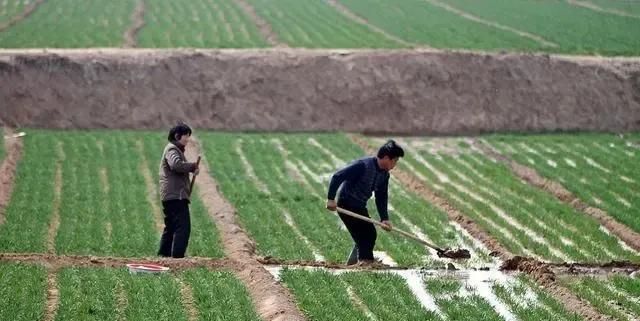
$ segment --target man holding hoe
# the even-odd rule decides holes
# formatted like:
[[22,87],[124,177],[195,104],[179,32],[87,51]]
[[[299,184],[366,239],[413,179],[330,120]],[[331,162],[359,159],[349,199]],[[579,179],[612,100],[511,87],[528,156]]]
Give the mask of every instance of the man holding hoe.
[[[348,230],[355,243],[346,265],[361,264],[370,264],[374,262],[373,250],[377,236],[374,224],[366,222],[340,212],[337,207],[368,217],[367,202],[374,192],[379,216],[384,229],[390,231],[392,227],[388,217],[388,193],[389,171],[395,167],[399,158],[404,156],[404,151],[394,140],[389,140],[379,149],[376,157],[367,157],[356,160],[336,172],[332,177],[329,185],[326,208],[331,211],[338,210],[338,214]],[[335,198],[340,186],[342,187],[336,204]]]

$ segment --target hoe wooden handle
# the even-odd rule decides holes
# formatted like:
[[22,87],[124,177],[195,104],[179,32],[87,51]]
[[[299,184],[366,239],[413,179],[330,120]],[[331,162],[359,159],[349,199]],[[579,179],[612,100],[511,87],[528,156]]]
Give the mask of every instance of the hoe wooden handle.
[[[350,211],[339,207],[336,210],[340,213],[362,220],[373,224],[382,227],[386,227],[385,225],[377,221],[370,218]],[[443,250],[417,237],[412,234],[402,230],[396,228],[392,228],[392,230],[406,237],[414,240],[439,252],[442,252]]]
[[[196,178],[197,175],[194,175],[191,181],[189,193],[189,197],[190,196],[193,190],[194,185]],[[196,168],[198,168],[201,160],[201,156],[198,156],[196,164]]]

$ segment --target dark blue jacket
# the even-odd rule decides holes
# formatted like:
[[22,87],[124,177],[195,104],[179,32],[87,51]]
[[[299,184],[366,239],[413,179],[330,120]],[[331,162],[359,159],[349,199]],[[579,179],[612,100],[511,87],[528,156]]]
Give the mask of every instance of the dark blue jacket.
[[371,198],[373,192],[375,192],[376,200],[376,204],[380,218],[383,221],[388,219],[388,189],[389,173],[379,167],[376,157],[366,157],[355,161],[343,168],[337,171],[332,177],[329,185],[328,196],[328,200],[334,200],[339,187],[343,185],[339,196],[340,202],[344,202],[354,208],[366,208],[367,201]]

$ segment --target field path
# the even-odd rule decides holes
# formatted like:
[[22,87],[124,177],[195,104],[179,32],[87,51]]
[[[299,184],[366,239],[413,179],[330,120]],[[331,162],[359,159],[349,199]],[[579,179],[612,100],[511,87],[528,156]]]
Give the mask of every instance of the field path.
[[626,225],[620,223],[601,209],[590,206],[576,196],[559,183],[542,177],[536,170],[530,167],[520,164],[506,156],[493,149],[485,141],[479,142],[474,140],[473,145],[477,147],[488,157],[503,163],[510,168],[515,175],[531,185],[541,189],[551,194],[561,201],[569,205],[578,211],[595,218],[599,223],[636,251],[640,251],[640,234],[634,231]]
[[[200,173],[196,181],[201,198],[210,215],[215,222],[220,232],[226,256],[238,263],[235,272],[239,279],[244,283],[250,294],[257,312],[263,320],[272,321],[279,320],[305,320],[303,314],[297,307],[294,299],[289,290],[278,283],[275,279],[258,261],[255,254],[255,244],[241,227],[236,220],[236,210],[219,192],[217,183],[210,174],[206,161],[202,161],[200,167]],[[197,138],[192,137],[193,144],[186,149],[186,155],[189,160],[196,160],[199,154],[203,156]]]
[[56,316],[57,311],[59,304],[59,290],[57,284],[57,269],[49,266],[47,274],[47,286],[46,301],[44,317],[44,321],[54,321]]
[[572,0],[566,0],[569,4],[585,8],[604,13],[616,15],[624,17],[628,17],[640,19],[640,16],[635,15],[631,14],[621,11],[615,9],[603,8],[595,4],[588,1]]
[[272,29],[270,24],[257,14],[254,7],[245,0],[235,0],[235,2],[244,12],[255,24],[258,28],[263,38],[272,46],[276,47],[285,48],[289,46],[285,43],[280,41],[279,37]]
[[180,288],[181,299],[186,312],[188,317],[188,321],[198,321],[199,319],[198,315],[198,311],[193,294],[191,286],[180,278],[176,276],[176,280]]
[[354,13],[342,4],[337,0],[324,0],[329,4],[345,16],[358,23],[365,26],[371,30],[382,35],[387,38],[400,44],[409,47],[418,48],[418,47],[427,49],[431,47],[423,44],[418,44],[406,41],[389,33],[382,29],[370,23],[365,19],[361,17]]
[[16,24],[29,17],[45,0],[37,0],[32,3],[31,3],[24,8],[23,12],[9,20],[9,21],[3,24],[0,24],[0,32],[2,32],[6,30]]
[[498,29],[514,33],[522,37],[530,39],[535,41],[539,43],[544,46],[551,47],[559,47],[559,45],[543,38],[539,36],[491,21],[483,19],[474,15],[468,13],[438,0],[424,0],[433,5],[441,8],[458,15],[466,19],[489,26]]
[[60,223],[60,209],[62,193],[62,187],[63,183],[62,176],[62,164],[65,160],[65,156],[62,142],[58,142],[57,148],[58,158],[56,162],[56,167],[54,185],[54,190],[53,211],[49,225],[46,243],[47,253],[51,254],[55,254],[55,240]]
[[11,198],[16,174],[17,165],[22,155],[23,147],[22,138],[13,138],[12,136],[14,133],[12,129],[8,128],[4,128],[4,135],[6,136],[4,140],[6,154],[0,165],[0,225],[4,223],[5,219],[5,210]]
[[[460,225],[476,239],[480,241],[491,251],[504,260],[507,260],[513,256],[513,254],[476,223],[465,215],[459,211],[446,200],[438,195],[415,176],[399,168],[395,168],[392,175],[398,179],[407,189],[421,196],[430,203],[446,213],[450,220],[456,222]],[[369,145],[365,138],[354,135],[349,135],[353,142],[359,146],[369,154],[374,154],[375,150]]]
[[137,47],[137,34],[141,30],[145,23],[144,19],[145,9],[145,4],[144,0],[138,0],[131,17],[131,25],[125,32],[123,36],[124,38],[124,42],[123,47],[128,48],[133,48]]

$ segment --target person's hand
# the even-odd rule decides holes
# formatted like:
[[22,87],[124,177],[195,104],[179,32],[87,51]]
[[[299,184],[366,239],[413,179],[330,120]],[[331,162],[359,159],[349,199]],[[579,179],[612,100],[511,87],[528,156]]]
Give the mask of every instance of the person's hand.
[[337,205],[335,200],[327,200],[326,207],[328,210],[332,211],[336,211],[337,209]]
[[197,176],[199,173],[199,167],[196,167],[196,168],[193,173],[194,176]]
[[383,224],[382,228],[387,231],[391,231],[393,227],[392,226],[391,222],[387,220],[385,220],[381,222]]

